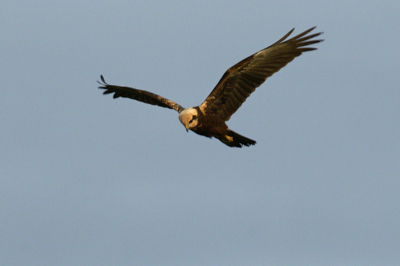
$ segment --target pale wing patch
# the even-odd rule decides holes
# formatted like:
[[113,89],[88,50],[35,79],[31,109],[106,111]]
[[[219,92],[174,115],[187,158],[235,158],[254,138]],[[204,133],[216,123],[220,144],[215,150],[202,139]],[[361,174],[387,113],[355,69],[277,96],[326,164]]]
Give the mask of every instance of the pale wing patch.
[[225,134],[226,139],[231,142],[233,141],[233,137],[226,135]]

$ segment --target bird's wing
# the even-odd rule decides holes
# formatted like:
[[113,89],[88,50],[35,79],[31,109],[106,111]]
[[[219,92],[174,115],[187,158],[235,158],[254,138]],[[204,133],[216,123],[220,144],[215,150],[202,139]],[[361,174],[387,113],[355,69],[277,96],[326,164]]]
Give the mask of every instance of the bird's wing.
[[146,91],[123,86],[119,86],[107,84],[103,76],[101,74],[101,82],[98,81],[98,83],[103,86],[98,87],[105,90],[103,94],[107,94],[114,93],[113,98],[123,97],[132,99],[149,104],[155,105],[167,108],[173,109],[179,112],[179,113],[185,109],[182,106],[172,101],[160,96],[150,92]]
[[226,71],[216,86],[207,98],[199,107],[206,115],[211,114],[216,115],[225,121],[229,120],[232,114],[234,114],[250,94],[268,78],[283,67],[290,62],[296,57],[307,51],[311,51],[317,49],[309,46],[324,40],[312,40],[322,33],[318,33],[306,35],[316,27],[314,27],[286,41],[284,40],[292,33],[294,29],[289,32],[282,38],[275,43],[268,47],[246,58],[233,66]]

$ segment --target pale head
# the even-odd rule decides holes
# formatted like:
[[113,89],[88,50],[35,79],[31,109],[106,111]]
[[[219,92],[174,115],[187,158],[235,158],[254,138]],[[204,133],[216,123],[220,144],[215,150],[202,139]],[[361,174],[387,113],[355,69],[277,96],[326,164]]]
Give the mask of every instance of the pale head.
[[187,131],[192,128],[196,126],[198,123],[198,111],[194,108],[191,107],[184,110],[179,114],[179,118],[180,122],[184,125]]

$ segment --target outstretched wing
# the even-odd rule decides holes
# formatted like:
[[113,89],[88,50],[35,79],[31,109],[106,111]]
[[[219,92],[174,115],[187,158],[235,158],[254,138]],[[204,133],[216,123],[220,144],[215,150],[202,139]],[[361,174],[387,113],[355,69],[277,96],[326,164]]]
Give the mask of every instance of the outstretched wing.
[[103,94],[107,94],[114,93],[113,98],[123,97],[128,98],[149,104],[155,105],[167,108],[173,109],[179,112],[179,113],[185,109],[182,106],[172,101],[160,96],[150,92],[146,91],[123,86],[119,86],[107,84],[103,76],[101,74],[101,82],[97,81],[101,85],[98,89],[105,89]]
[[296,57],[300,55],[304,52],[315,50],[315,48],[307,46],[323,41],[324,40],[311,40],[322,33],[317,33],[310,35],[306,35],[316,27],[314,27],[286,41],[283,41],[295,30],[293,29],[282,38],[272,45],[246,58],[230,68],[226,71],[216,86],[207,98],[199,107],[206,115],[211,114],[216,115],[225,121],[229,120],[232,114],[234,114],[250,94],[269,77],[293,60]]

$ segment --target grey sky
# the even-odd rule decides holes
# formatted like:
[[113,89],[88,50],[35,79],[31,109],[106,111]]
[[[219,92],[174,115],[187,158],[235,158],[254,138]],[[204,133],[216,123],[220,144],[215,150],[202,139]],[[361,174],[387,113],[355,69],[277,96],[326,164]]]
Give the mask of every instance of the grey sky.
[[[7,1],[0,2],[0,122],[0,265],[397,265],[400,260],[400,104],[399,2],[394,1],[153,1],[71,1],[63,3],[56,1]],[[102,95],[96,82],[102,73],[110,84],[127,85],[159,94],[187,107],[199,105],[212,90],[226,69],[251,54],[272,44],[294,27],[296,34],[315,25],[325,41],[316,45],[318,50],[301,55],[258,88],[227,124],[234,130],[258,142],[251,148],[234,149],[212,140],[185,131],[175,111]]]

